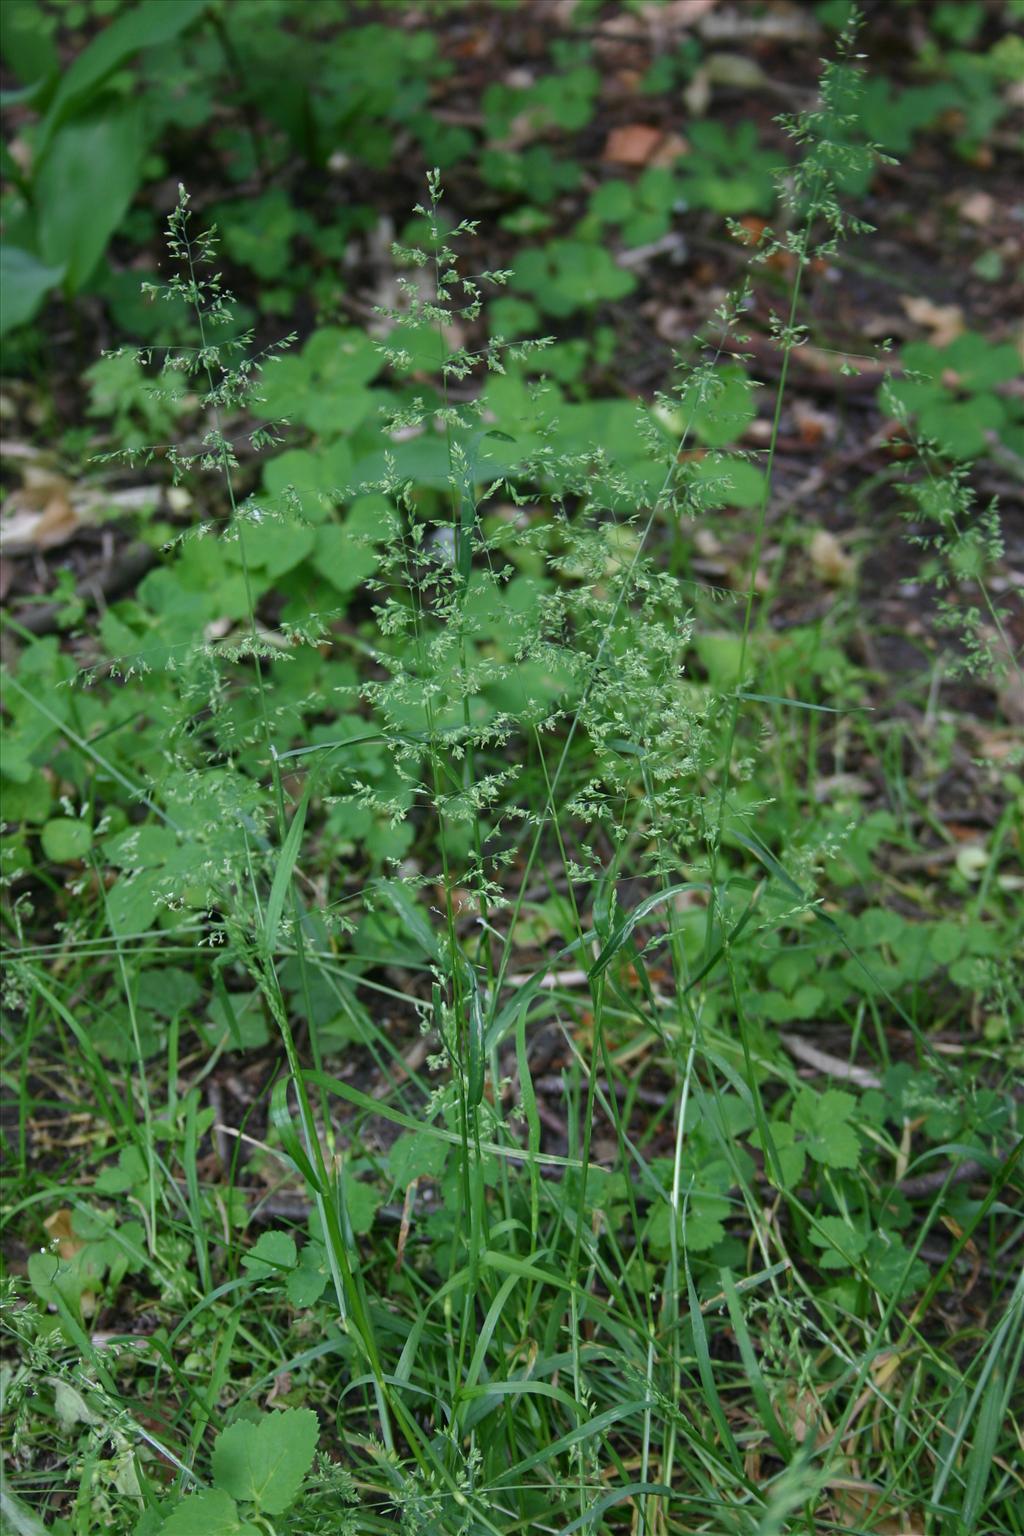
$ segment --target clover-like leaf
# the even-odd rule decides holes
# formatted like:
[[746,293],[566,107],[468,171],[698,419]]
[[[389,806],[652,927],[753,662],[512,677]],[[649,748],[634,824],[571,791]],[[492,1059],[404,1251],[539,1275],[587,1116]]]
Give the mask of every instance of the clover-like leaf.
[[831,1168],[842,1169],[856,1169],[860,1147],[859,1135],[849,1121],[856,1108],[856,1098],[843,1090],[831,1089],[820,1095],[805,1087],[797,1098],[792,1115],[792,1125],[801,1136],[806,1151],[815,1161]]
[[812,1243],[823,1251],[820,1262],[823,1268],[838,1269],[850,1268],[864,1253],[868,1245],[868,1238],[842,1218],[834,1216],[826,1216],[818,1219],[810,1234]]

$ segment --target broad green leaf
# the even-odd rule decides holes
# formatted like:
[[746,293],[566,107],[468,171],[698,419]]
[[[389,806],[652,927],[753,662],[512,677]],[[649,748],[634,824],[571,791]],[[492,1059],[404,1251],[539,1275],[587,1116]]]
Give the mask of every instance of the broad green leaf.
[[372,1229],[377,1212],[382,1202],[380,1191],[361,1179],[349,1177],[344,1182],[344,1199],[347,1217],[353,1232],[357,1236],[366,1234]]
[[325,1247],[320,1242],[307,1242],[301,1252],[298,1266],[288,1274],[285,1284],[286,1293],[291,1304],[299,1309],[313,1306],[323,1293],[329,1278]]
[[378,563],[378,556],[365,542],[353,534],[350,528],[332,522],[317,529],[312,564],[317,573],[322,576],[340,593],[347,594],[357,589],[374,573]]
[[388,1171],[398,1188],[406,1189],[413,1179],[421,1177],[435,1178],[442,1172],[448,1153],[447,1145],[430,1137],[411,1132],[399,1136],[392,1146],[388,1155]]
[[0,246],[0,336],[33,319],[46,293],[62,282],[67,264],[47,265],[29,252],[15,246],[4,244]]
[[163,865],[179,849],[178,836],[170,828],[149,823],[132,828],[115,836],[105,846],[104,853],[109,862],[123,869],[149,868]]
[[864,1253],[868,1244],[868,1238],[841,1218],[834,1216],[819,1217],[810,1231],[811,1242],[823,1251],[821,1263],[824,1268],[850,1268]]
[[150,869],[127,875],[118,880],[108,893],[106,898],[107,912],[111,930],[115,937],[122,938],[148,930],[154,921],[160,906],[158,895],[163,879],[160,869]]
[[55,1252],[44,1251],[30,1254],[27,1264],[28,1278],[37,1296],[48,1305],[56,1305],[58,1295],[77,1314],[79,1308],[83,1282],[80,1266],[62,1261]]
[[202,995],[202,989],[194,976],[176,967],[160,967],[143,971],[139,977],[136,990],[136,1004],[168,1019],[185,1014],[198,1002]]
[[47,858],[57,863],[68,863],[81,860],[88,853],[92,840],[92,829],[86,821],[70,817],[50,819],[42,828],[41,839],[43,850]]
[[142,4],[132,7],[103,29],[75,59],[62,77],[41,130],[37,153],[41,154],[61,122],[73,111],[87,102],[89,97],[120,64],[141,49],[168,41],[192,23],[206,7],[207,0],[142,0]]
[[319,434],[328,436],[352,431],[372,410],[373,398],[366,386],[382,369],[384,360],[369,337],[353,329],[326,327],[316,330],[299,355],[292,354],[278,358],[265,371],[260,382],[261,411],[268,419],[280,417],[301,421]]
[[0,52],[6,65],[23,82],[39,82],[55,75],[59,67],[59,58],[55,41],[37,0],[5,0],[3,11],[3,24],[0,28]]
[[71,293],[77,293],[89,278],[130,203],[140,180],[145,145],[141,106],[126,102],[98,109],[67,124],[56,132],[40,165],[35,184],[41,253],[46,263],[67,265],[63,283]]
[[282,1274],[293,1269],[298,1261],[295,1241],[288,1233],[278,1230],[263,1232],[250,1252],[243,1256],[242,1263],[255,1277],[264,1278]]
[[735,685],[743,652],[742,636],[725,631],[710,631],[694,636],[694,643],[700,662],[707,672],[712,686],[723,689]]
[[240,1420],[220,1433],[215,1442],[212,1457],[212,1472],[218,1487],[227,1491],[237,1500],[256,1504],[263,1514],[281,1514],[294,1501],[312,1464],[319,1435],[317,1415],[310,1409],[291,1408],[267,1415],[257,1424]]
[[273,516],[258,525],[247,521],[242,525],[238,541],[228,547],[229,558],[241,565],[245,563],[265,573],[269,580],[275,580],[293,568],[309,555],[315,546],[316,534],[314,529],[287,515]]
[[911,1262],[910,1252],[901,1239],[892,1234],[880,1230],[873,1235],[867,1248],[866,1265],[873,1286],[886,1298],[894,1296],[901,1300],[919,1290],[929,1281],[929,1269],[920,1258],[916,1258]]
[[[684,1243],[689,1251],[694,1253],[707,1251],[725,1236],[724,1222],[730,1214],[730,1201],[721,1195],[698,1193],[689,1200],[682,1217],[681,1228]],[[659,1201],[650,1219],[646,1234],[647,1241],[658,1254],[668,1254],[671,1248],[671,1230],[678,1218],[668,1201]]]
[[427,955],[436,960],[441,958],[440,946],[422,910],[412,899],[405,888],[399,881],[382,879],[376,882],[376,887],[380,894],[390,905],[401,921],[407,934]]
[[768,1178],[775,1184],[780,1177],[785,1188],[795,1188],[803,1175],[806,1159],[806,1145],[796,1141],[796,1132],[791,1124],[776,1122],[770,1127],[771,1143],[774,1150],[774,1157],[768,1153],[760,1131],[755,1129],[749,1136],[750,1145],[765,1151],[765,1171]]
[[160,1536],[261,1536],[259,1528],[240,1517],[234,1499],[223,1489],[216,1487],[185,1496],[160,1528]]
[[266,462],[263,471],[263,484],[267,493],[274,498],[277,506],[285,505],[285,497],[297,496],[301,515],[311,524],[323,524],[328,517],[332,506],[343,499],[345,489],[352,481],[353,463],[351,450],[347,441],[343,439],[328,446],[319,446],[314,449],[289,449]]
[[738,440],[757,412],[754,388],[744,370],[739,366],[728,365],[719,368],[712,376],[699,375],[680,392],[678,411],[684,426],[703,442],[713,447],[726,445]]

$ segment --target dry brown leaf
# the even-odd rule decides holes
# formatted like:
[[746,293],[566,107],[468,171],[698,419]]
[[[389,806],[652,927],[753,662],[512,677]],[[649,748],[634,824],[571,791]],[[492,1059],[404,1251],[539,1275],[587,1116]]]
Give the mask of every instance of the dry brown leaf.
[[627,14],[622,18],[613,18],[602,27],[603,32],[610,30],[618,24],[618,29],[625,32],[635,28],[636,19],[649,28],[652,34],[659,36],[680,32],[694,26],[716,7],[718,0],[642,0],[632,16]]
[[702,17],[698,29],[703,37],[710,40],[733,40],[760,39],[776,41],[815,41],[820,37],[821,27],[810,8],[802,4],[776,5],[772,10],[759,10],[745,4],[715,10]]
[[979,190],[967,194],[959,200],[959,208],[963,217],[975,224],[982,227],[989,225],[992,221],[996,211],[997,205],[995,198],[988,192]]
[[1017,725],[1024,725],[1024,682],[1020,673],[1015,670],[1006,675],[998,689],[997,695],[1001,710],[1007,719]]
[[742,54],[724,51],[711,54],[704,63],[710,85],[721,86],[731,89],[758,89],[766,83],[767,76],[756,60]]
[[815,1392],[809,1387],[799,1388],[792,1384],[785,1391],[786,1417],[797,1444],[803,1444],[811,1438],[815,1445],[821,1445],[832,1433],[832,1426],[827,1413]]
[[829,1478],[827,1485],[832,1492],[839,1527],[853,1534],[869,1530],[876,1536],[924,1536],[924,1518],[917,1510],[900,1511],[882,1489],[875,1484],[856,1477]]
[[814,798],[821,803],[831,803],[847,798],[864,799],[873,792],[874,787],[870,781],[858,774],[846,772],[817,777],[815,781]]
[[607,163],[631,166],[645,166],[650,164],[666,135],[660,129],[644,124],[629,124],[612,129],[607,138],[602,158]]
[[71,1261],[84,1246],[83,1240],[74,1233],[72,1224],[73,1214],[70,1209],[61,1207],[44,1219],[43,1225],[52,1242],[56,1243],[59,1256],[66,1261]]
[[5,554],[11,555],[52,548],[65,542],[78,530],[80,519],[71,499],[72,486],[64,477],[53,475],[32,484],[27,484],[7,497],[0,522],[0,546]]
[[824,529],[817,529],[812,538],[809,547],[810,559],[816,574],[829,585],[835,586],[846,585],[852,580],[855,568],[854,562],[835,535]]
[[713,558],[721,553],[722,546],[720,541],[712,530],[704,527],[700,527],[695,530],[693,537],[696,549],[704,558]]
[[977,745],[978,754],[993,763],[1012,762],[1021,752],[1020,730],[990,729],[973,721],[970,728]]
[[669,132],[664,134],[660,143],[651,157],[647,164],[658,167],[673,167],[678,160],[689,153],[690,146],[687,140],[675,132]]
[[657,0],[656,4],[647,8],[658,13],[661,22],[674,30],[687,28],[698,22],[716,7],[718,0]]
[[940,348],[946,346],[962,333],[965,327],[963,312],[958,305],[940,305],[925,297],[903,295],[900,299],[901,305],[910,320],[929,332],[929,338],[933,345]]
[[838,425],[834,414],[823,410],[805,401],[798,401],[793,406],[793,418],[798,430],[801,442],[807,446],[816,446],[825,441],[834,441],[838,432]]

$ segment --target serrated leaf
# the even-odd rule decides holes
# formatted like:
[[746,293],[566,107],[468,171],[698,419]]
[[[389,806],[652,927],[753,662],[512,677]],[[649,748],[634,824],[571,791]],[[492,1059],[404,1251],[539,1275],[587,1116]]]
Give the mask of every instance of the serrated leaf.
[[282,1274],[295,1268],[297,1261],[297,1251],[294,1239],[285,1231],[274,1230],[263,1233],[250,1252],[243,1256],[242,1265],[259,1278]]
[[[729,1216],[729,1201],[721,1195],[698,1193],[687,1202],[681,1222],[682,1240],[691,1253],[706,1252],[725,1236],[724,1220]],[[671,1241],[671,1229],[677,1218],[668,1201],[659,1201],[651,1216],[646,1233],[646,1240],[653,1250],[659,1253],[669,1253]]]
[[319,1435],[319,1423],[313,1410],[293,1408],[267,1415],[257,1425],[240,1420],[220,1433],[215,1441],[211,1464],[215,1483],[239,1501],[253,1503],[264,1513],[273,1515],[283,1513],[295,1499],[312,1464]]
[[443,1170],[449,1150],[446,1144],[431,1137],[409,1132],[399,1136],[393,1144],[388,1155],[388,1171],[398,1188],[406,1189],[413,1179],[421,1177],[436,1178]]
[[261,1536],[258,1527],[240,1517],[234,1499],[222,1488],[211,1488],[185,1496],[160,1528],[160,1536]]
[[930,1274],[927,1266],[918,1258],[910,1262],[910,1253],[902,1240],[892,1234],[879,1231],[874,1234],[868,1246],[866,1262],[873,1286],[886,1298],[895,1296],[901,1301],[926,1285]]
[[805,1087],[798,1097],[792,1113],[792,1125],[803,1137],[802,1144],[813,1159],[826,1166],[839,1169],[856,1169],[861,1143],[857,1132],[848,1122],[856,1107],[857,1099],[843,1090],[831,1089],[820,1095]]
[[347,1178],[344,1187],[344,1196],[346,1211],[354,1235],[362,1235],[369,1232],[372,1228],[377,1211],[383,1202],[380,1192],[371,1185],[357,1178]]
[[322,1295],[328,1280],[326,1254],[323,1244],[309,1241],[302,1250],[299,1265],[288,1274],[285,1284],[286,1295],[295,1308],[310,1308]]
[[[794,1188],[803,1176],[806,1159],[805,1144],[797,1142],[795,1129],[791,1124],[776,1123],[771,1126],[771,1138],[775,1153],[774,1158],[766,1153],[764,1161],[766,1174],[773,1183],[777,1183],[777,1169],[784,1188]],[[752,1146],[764,1150],[764,1141],[759,1131],[755,1130],[750,1134],[749,1141]]]
[[811,1241],[815,1246],[824,1250],[821,1261],[824,1268],[847,1268],[862,1256],[869,1240],[840,1217],[827,1216],[819,1218],[810,1233]]

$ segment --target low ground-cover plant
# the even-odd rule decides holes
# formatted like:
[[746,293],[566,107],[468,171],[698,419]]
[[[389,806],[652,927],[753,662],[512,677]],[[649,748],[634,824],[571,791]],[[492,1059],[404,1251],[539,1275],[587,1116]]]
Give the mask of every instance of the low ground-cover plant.
[[[567,404],[538,378],[546,347],[486,335],[480,312],[510,274],[471,270],[473,222],[446,219],[439,174],[429,176],[418,241],[396,247],[400,290],[380,349],[359,331],[321,328],[303,348],[258,353],[234,330],[213,242],[180,196],[168,226],[175,271],[159,295],[196,316],[192,344],[168,349],[158,373],[198,399],[197,429],[181,447],[128,448],[128,464],[165,459],[213,512],[160,530],[170,554],[73,657],[51,640],[26,646],[11,682],[12,847],[11,1076],[23,1115],[11,1231],[37,1249],[7,1297],[13,1520],[31,1500],[58,1531],[469,1530],[778,1531],[1013,1528],[1013,1385],[1024,1343],[1024,1293],[1009,1276],[1019,1132],[1008,1048],[1019,1051],[999,847],[989,848],[972,908],[914,922],[872,897],[877,849],[906,835],[897,815],[860,816],[855,775],[816,796],[825,730],[857,728],[850,663],[815,630],[780,647],[763,621],[759,577],[789,356],[804,338],[799,300],[809,268],[858,225],[844,209],[848,61],[825,69],[820,104],[786,125],[802,156],[781,185],[786,233],[762,236],[754,259],[792,270],[770,446],[752,462],[733,450],[754,409],[742,355],[749,291],[726,297],[655,408]],[[686,532],[726,502],[754,505],[754,538],[732,618],[686,576]],[[1003,1017],[976,1072],[937,1048],[941,1028],[972,1006]],[[934,514],[943,559],[961,547],[928,463],[917,508]],[[395,379],[382,441],[371,429],[384,369]],[[277,448],[245,495],[242,454]],[[828,1050],[804,1023],[837,1025]],[[80,1138],[46,1128],[73,1114]],[[1010,808],[1002,844],[1021,834]]]

